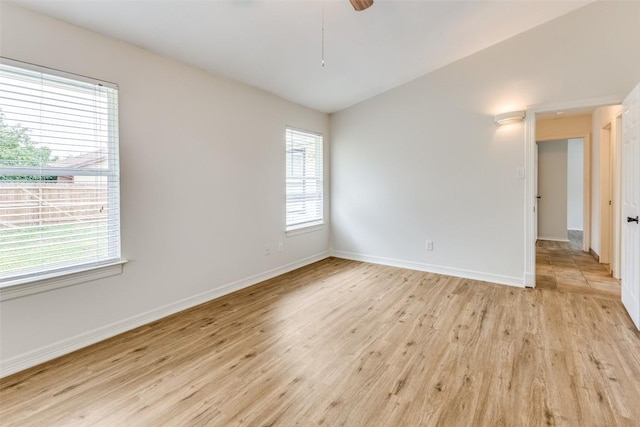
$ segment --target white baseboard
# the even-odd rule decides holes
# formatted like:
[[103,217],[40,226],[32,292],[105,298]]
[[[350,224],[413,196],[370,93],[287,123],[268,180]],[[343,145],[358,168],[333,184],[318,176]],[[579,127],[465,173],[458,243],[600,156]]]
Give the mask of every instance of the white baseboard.
[[524,276],[524,286],[526,287],[533,288],[535,287],[535,283],[536,275],[531,273],[525,273]]
[[222,286],[146,312],[131,317],[79,335],[19,355],[2,361],[0,365],[0,378],[37,365],[74,351],[168,316],[261,282],[321,260],[330,256],[329,251],[320,253],[277,268],[246,278]]
[[569,242],[569,240],[565,238],[546,237],[540,236],[539,236],[537,240],[553,241],[560,242]]
[[338,258],[360,261],[409,269],[464,278],[523,288],[524,287],[523,278],[513,277],[462,269],[416,262],[376,256],[353,253],[341,251],[332,251],[331,255]]
[[578,231],[583,232],[583,229],[576,229],[568,228],[568,231]]

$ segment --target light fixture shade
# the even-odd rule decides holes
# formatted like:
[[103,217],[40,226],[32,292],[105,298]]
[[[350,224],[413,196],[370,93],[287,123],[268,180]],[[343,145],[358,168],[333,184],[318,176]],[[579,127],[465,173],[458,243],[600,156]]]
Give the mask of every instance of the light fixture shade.
[[495,123],[499,126],[517,123],[521,122],[525,116],[525,110],[519,110],[515,111],[508,112],[494,116]]

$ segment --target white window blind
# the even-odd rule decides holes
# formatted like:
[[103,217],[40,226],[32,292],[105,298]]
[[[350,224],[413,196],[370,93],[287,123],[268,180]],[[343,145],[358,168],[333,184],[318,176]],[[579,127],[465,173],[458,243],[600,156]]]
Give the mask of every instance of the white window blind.
[[323,223],[323,135],[299,130],[287,127],[286,132],[286,231],[292,230]]
[[120,243],[117,86],[111,84],[1,58],[0,63],[0,283],[19,282],[59,273],[72,272],[120,261]]

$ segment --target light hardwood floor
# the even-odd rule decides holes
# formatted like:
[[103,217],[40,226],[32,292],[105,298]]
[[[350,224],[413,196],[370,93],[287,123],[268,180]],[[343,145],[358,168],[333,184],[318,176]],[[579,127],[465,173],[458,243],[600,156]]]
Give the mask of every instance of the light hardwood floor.
[[637,426],[640,421],[640,337],[619,302],[549,289],[530,290],[413,271],[331,258],[145,326],[0,381],[0,423],[4,426],[236,426],[313,426],[517,426],[560,425],[583,426]]

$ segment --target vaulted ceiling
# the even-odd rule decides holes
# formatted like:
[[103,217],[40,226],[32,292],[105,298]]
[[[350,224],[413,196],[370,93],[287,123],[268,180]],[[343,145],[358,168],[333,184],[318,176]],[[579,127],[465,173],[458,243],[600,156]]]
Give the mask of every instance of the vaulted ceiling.
[[[42,1],[24,0],[20,5],[88,29],[98,32],[267,91],[299,104],[324,112],[338,111],[581,7],[591,1],[552,0],[522,1],[435,1],[377,0],[367,11],[355,12],[348,0],[169,0],[70,0]],[[324,67],[321,63],[323,57],[323,20],[324,24]]]

